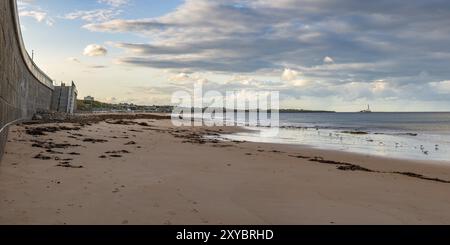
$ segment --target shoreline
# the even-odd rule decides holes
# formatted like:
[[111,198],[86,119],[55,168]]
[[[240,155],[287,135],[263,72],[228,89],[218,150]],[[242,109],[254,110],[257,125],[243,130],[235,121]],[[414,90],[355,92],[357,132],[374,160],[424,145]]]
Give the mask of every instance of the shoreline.
[[5,155],[0,165],[0,224],[355,224],[450,224],[450,184],[442,181],[450,181],[450,167],[441,165],[405,160],[383,158],[337,151],[316,149],[303,146],[230,141],[226,142],[203,138],[204,134],[213,137],[226,133],[240,132],[240,128],[192,128],[188,127],[174,128],[167,119],[116,119],[90,123],[63,122],[59,123],[20,125],[11,127]]
[[[316,146],[305,144],[295,144],[271,142],[270,143],[266,142],[247,141],[245,142],[251,143],[272,146],[276,146],[290,148],[294,151],[297,147],[297,150],[307,150],[317,152],[317,155],[326,154],[330,153],[338,155],[342,154],[343,155],[354,155],[355,158],[375,158],[381,161],[387,161],[404,162],[405,164],[420,165],[437,166],[448,167],[450,170],[450,162],[443,161],[437,160],[417,160],[408,158],[392,157],[378,155],[372,154],[366,154],[364,153],[332,149],[327,149]],[[225,141],[228,139],[224,139]]]
[[266,143],[296,145],[302,147],[309,147],[317,149],[339,151],[355,154],[368,155],[380,157],[414,161],[434,162],[440,164],[450,164],[448,158],[449,144],[444,140],[435,137],[445,137],[437,134],[427,134],[429,133],[418,134],[408,133],[391,135],[378,133],[370,133],[363,131],[345,131],[333,129],[310,127],[311,128],[299,127],[295,128],[289,127],[281,127],[278,136],[266,136],[260,137],[259,132],[265,133],[266,128],[250,127],[246,127],[249,132],[242,132],[232,135],[224,135],[224,138],[239,140],[244,140],[259,143]]

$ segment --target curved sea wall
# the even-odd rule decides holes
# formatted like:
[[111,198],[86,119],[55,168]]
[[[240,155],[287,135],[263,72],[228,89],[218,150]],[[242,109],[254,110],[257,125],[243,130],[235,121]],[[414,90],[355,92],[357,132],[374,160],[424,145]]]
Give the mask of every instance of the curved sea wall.
[[7,135],[8,125],[22,119],[26,119],[32,117],[35,112],[39,110],[50,110],[53,87],[53,82],[48,76],[37,67],[28,54],[24,46],[21,32],[16,0],[1,0],[0,3],[0,160],[2,155]]

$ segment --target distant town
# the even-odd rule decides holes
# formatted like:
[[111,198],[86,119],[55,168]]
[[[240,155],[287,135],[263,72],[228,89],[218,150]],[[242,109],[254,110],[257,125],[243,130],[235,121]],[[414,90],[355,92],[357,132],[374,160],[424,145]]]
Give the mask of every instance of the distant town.
[[138,105],[131,103],[120,103],[116,104],[100,102],[101,101],[96,101],[94,97],[90,96],[86,96],[83,100],[77,100],[76,111],[80,113],[91,113],[114,112],[135,112],[158,113],[171,113],[173,110],[173,106],[165,105],[150,105],[152,106],[144,105]]

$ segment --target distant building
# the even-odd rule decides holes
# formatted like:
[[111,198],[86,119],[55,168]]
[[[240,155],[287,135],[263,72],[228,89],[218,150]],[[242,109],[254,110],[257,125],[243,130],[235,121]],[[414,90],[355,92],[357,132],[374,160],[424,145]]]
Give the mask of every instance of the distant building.
[[71,114],[75,112],[77,103],[76,104],[78,92],[74,82],[72,82],[71,86],[67,86],[63,83],[59,86],[55,86],[54,89],[52,100],[52,108],[50,108],[54,111]]
[[87,102],[91,102],[95,101],[95,98],[91,96],[86,96],[85,98],[84,96],[84,101]]

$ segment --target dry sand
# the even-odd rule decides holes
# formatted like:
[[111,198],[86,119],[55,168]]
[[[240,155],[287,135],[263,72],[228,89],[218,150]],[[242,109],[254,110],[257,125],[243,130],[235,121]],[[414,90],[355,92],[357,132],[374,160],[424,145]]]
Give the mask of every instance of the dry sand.
[[[169,120],[139,119],[128,125],[124,125],[124,121],[105,121],[80,126],[72,123],[37,125],[19,125],[11,128],[5,155],[0,166],[0,224],[450,224],[450,183],[450,168],[436,163],[424,163],[313,149],[307,147],[243,142],[223,142],[203,139],[202,134],[212,135],[238,130],[234,128],[173,128]],[[42,135],[33,136],[27,133],[39,134],[39,128],[57,125],[56,132],[46,132]]]

